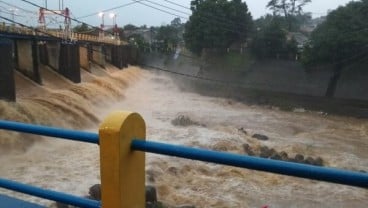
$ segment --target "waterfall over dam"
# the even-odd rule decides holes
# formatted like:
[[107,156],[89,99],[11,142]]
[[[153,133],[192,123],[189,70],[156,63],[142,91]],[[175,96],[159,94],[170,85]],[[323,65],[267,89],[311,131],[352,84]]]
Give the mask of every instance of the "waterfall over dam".
[[[43,85],[39,85],[19,73],[15,73],[17,102],[0,101],[1,119],[5,119],[96,132],[101,121],[107,114],[115,110],[125,110],[139,112],[143,117],[147,125],[147,139],[241,154],[245,154],[243,147],[246,143],[256,154],[266,147],[271,148],[278,152],[286,152],[290,158],[298,154],[307,157],[322,157],[325,166],[335,167],[358,171],[367,171],[368,129],[368,120],[349,117],[330,115],[299,109],[284,112],[273,106],[259,106],[245,104],[231,99],[212,96],[203,96],[193,92],[185,92],[179,87],[177,78],[153,71],[131,66],[121,71],[111,65],[104,69],[95,64],[90,72],[82,71],[81,75],[82,83],[73,83],[46,67],[39,70],[45,78]],[[146,171],[146,183],[157,187],[158,199],[170,205],[192,204],[198,207],[261,207],[267,205],[271,207],[344,207],[348,206],[367,207],[367,190],[345,186],[278,175],[169,157],[147,154]],[[98,147],[90,144],[38,137],[28,135],[1,131],[0,172],[2,177],[82,196],[86,195],[90,186],[100,182]],[[51,202],[11,192],[11,195],[49,206]],[[254,134],[266,135],[269,139],[264,141],[253,138]]]

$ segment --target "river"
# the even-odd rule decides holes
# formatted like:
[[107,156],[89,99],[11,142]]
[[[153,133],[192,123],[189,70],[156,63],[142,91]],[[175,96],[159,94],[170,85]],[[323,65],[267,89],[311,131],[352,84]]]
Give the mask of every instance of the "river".
[[[90,82],[77,85],[73,84],[64,90],[59,90],[57,86],[46,86],[42,88],[44,95],[40,98],[31,98],[24,96],[16,105],[0,102],[1,116],[10,119],[34,123],[48,124],[97,132],[98,124],[106,115],[115,110],[127,110],[140,113],[145,120],[147,127],[147,140],[151,140],[230,152],[244,154],[243,144],[248,143],[255,151],[264,146],[287,152],[289,156],[300,155],[323,158],[325,165],[357,171],[361,170],[368,171],[368,120],[330,115],[318,112],[311,112],[300,109],[288,112],[280,110],[274,107],[247,105],[233,100],[215,97],[208,97],[191,92],[184,92],[177,87],[175,79],[163,73],[133,67],[122,71],[111,70],[105,78],[98,78],[87,76]],[[146,183],[156,186],[159,200],[169,204],[192,204],[198,207],[261,207],[266,205],[271,208],[288,207],[368,207],[368,191],[364,189],[254,171],[171,157],[147,154],[146,171]],[[67,192],[82,196],[87,195],[89,186],[99,182],[99,151],[96,145],[54,139],[32,138],[32,142],[26,143],[22,141],[29,136],[15,135],[15,142],[0,142],[9,149],[0,154],[0,177],[12,179],[46,188]],[[49,206],[50,202],[16,193],[0,190],[0,193],[7,193]],[[173,125],[172,121],[179,117],[190,119],[194,125]],[[266,135],[270,138],[264,142],[251,137],[255,133]],[[42,103],[39,111],[37,103]],[[42,89],[34,88],[35,93]],[[8,134],[1,132],[7,138]]]

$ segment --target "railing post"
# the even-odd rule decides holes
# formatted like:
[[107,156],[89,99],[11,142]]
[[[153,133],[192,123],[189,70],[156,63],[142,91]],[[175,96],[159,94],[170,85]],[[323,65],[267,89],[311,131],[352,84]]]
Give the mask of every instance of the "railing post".
[[131,150],[131,141],[134,139],[145,139],[145,123],[143,119],[139,114],[125,111],[119,111],[111,114],[104,120],[100,127],[99,132],[100,157],[101,171],[101,182],[102,208],[140,208],[145,207],[145,156],[144,152],[134,151]]

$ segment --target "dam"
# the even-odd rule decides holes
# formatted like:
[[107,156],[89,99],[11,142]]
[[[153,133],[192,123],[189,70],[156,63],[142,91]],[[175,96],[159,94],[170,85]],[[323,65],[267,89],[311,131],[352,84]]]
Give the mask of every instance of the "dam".
[[[224,98],[202,96],[195,93],[181,91],[176,85],[175,77],[153,71],[131,66],[121,71],[111,65],[106,71],[96,66],[93,70],[101,74],[84,76],[88,81],[77,84],[67,81],[59,75],[54,76],[47,87],[36,86],[32,91],[36,94],[41,91],[46,92],[39,96],[20,96],[17,103],[1,102],[3,116],[8,119],[31,123],[95,131],[99,122],[109,113],[116,109],[130,110],[140,112],[146,121],[148,138],[153,140],[236,153],[244,154],[242,145],[247,142],[255,151],[264,146],[287,152],[290,156],[301,154],[308,156],[320,156],[325,162],[326,166],[355,170],[366,170],[366,135],[368,124],[366,120],[337,116],[320,114],[316,112],[285,112],[277,109],[248,105]],[[159,199],[169,204],[194,204],[200,207],[259,207],[265,204],[281,207],[289,205],[300,207],[310,207],[311,202],[317,206],[331,207],[348,205],[365,206],[367,190],[320,182],[316,182],[254,171],[202,163],[148,154],[146,169],[147,183],[157,186]],[[6,151],[2,150],[1,163],[1,172],[4,177],[82,196],[87,193],[88,187],[99,182],[99,168],[98,149],[93,145],[81,143],[77,145],[60,140],[49,140],[22,134],[8,135],[2,131],[3,138],[2,145]],[[193,120],[193,125],[173,125],[173,121],[180,116],[185,116]],[[268,141],[259,141],[251,137],[254,132],[269,136]],[[28,197],[28,200],[49,206],[50,202]],[[32,81],[24,78],[20,86],[33,85]],[[60,86],[69,86],[61,91]],[[241,129],[245,129],[248,133],[244,134]],[[20,194],[10,193],[16,197]],[[219,180],[222,185],[217,186]]]
[[[1,61],[1,84],[0,119],[86,131],[96,132],[103,119],[112,111],[123,110],[138,112],[146,120],[147,140],[231,153],[260,157],[266,148],[278,153],[286,153],[288,159],[295,160],[301,156],[305,158],[321,158],[324,166],[364,173],[368,171],[368,119],[316,111],[297,107],[285,110],[271,103],[265,105],[243,102],[236,95],[248,96],[242,90],[224,85],[213,88],[212,84],[165,71],[147,67],[134,66],[135,58],[133,50],[126,45],[114,42],[102,43],[96,38],[75,34],[80,43],[71,41],[67,44],[58,38],[33,40],[27,31],[13,38],[14,33],[4,32],[6,36],[0,51],[7,58]],[[366,189],[256,171],[164,156],[147,154],[145,170],[146,185],[156,186],[159,200],[172,207],[189,204],[198,207],[366,207],[368,194]],[[1,130],[0,149],[1,177],[80,196],[87,196],[90,185],[101,183],[99,151],[97,146],[84,143],[50,139],[39,136]],[[53,202],[6,190],[0,188],[0,193],[19,198],[48,207],[56,206]],[[270,79],[283,79],[271,75],[260,82],[267,83],[267,88],[275,88]],[[257,82],[258,73],[253,71],[248,82]],[[184,72],[192,70],[184,63],[180,64]],[[195,89],[194,83],[200,85],[201,89]],[[264,139],[257,139],[256,135],[262,135]],[[358,96],[367,92],[360,90]],[[202,91],[214,93],[208,95]]]

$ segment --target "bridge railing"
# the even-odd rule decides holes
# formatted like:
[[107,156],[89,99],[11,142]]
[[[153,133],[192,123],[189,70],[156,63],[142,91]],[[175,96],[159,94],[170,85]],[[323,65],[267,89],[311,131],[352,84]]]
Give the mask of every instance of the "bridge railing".
[[100,202],[67,194],[39,188],[4,179],[0,179],[0,187],[76,206],[85,207],[100,207],[115,208],[145,207],[145,152],[153,153],[190,159],[250,169],[316,180],[359,187],[368,188],[368,174],[332,168],[320,167],[248,156],[202,149],[149,141],[145,141],[145,123],[142,117],[138,113],[124,112],[116,112],[109,115],[100,126],[98,134],[21,123],[6,121],[0,121],[0,129],[9,130],[66,139],[91,143],[98,144],[100,148],[101,194],[102,200]]
[[[43,30],[45,29],[37,29],[40,31],[38,32],[34,29],[30,29],[32,28],[18,26],[14,24],[6,24],[5,22],[1,22],[3,23],[0,23],[0,31],[3,32],[15,33],[25,35],[35,35],[44,36],[47,34],[54,37],[60,38],[62,39],[66,37],[65,31],[49,29]],[[70,36],[72,40],[78,41],[85,41],[101,43],[116,45],[125,45],[128,43],[127,42],[107,36],[105,36],[102,38],[98,36],[94,35],[85,34],[83,33],[71,32]]]

